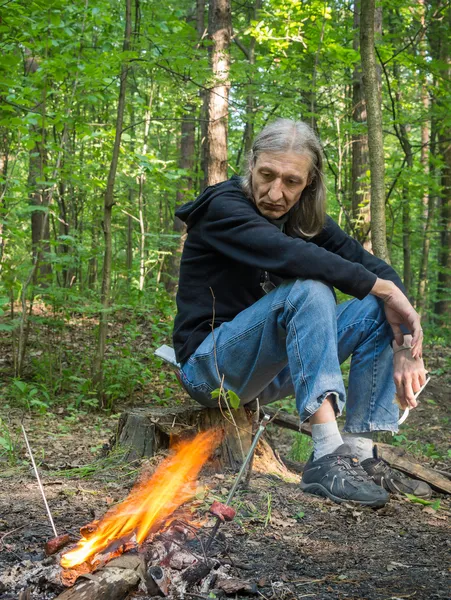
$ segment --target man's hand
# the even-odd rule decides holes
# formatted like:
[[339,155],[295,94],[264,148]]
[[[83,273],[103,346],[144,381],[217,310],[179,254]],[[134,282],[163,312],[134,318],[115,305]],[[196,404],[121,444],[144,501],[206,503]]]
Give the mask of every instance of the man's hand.
[[404,335],[401,330],[400,326],[405,325],[412,334],[411,355],[413,359],[422,358],[422,353],[423,331],[421,325],[420,317],[401,290],[393,283],[393,282],[378,278],[370,293],[380,298],[384,301],[384,307],[387,319],[393,330],[395,341],[399,346],[403,345],[404,339]]
[[416,392],[425,384],[427,374],[421,357],[413,358],[409,348],[399,350],[396,342],[394,345],[394,379],[396,387],[396,392],[401,408],[414,408],[418,405],[414,397]]

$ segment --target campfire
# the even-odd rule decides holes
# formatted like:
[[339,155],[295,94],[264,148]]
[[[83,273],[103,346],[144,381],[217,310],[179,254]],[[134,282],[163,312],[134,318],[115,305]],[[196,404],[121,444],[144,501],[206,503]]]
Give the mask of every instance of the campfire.
[[74,549],[63,555],[60,565],[67,570],[86,562],[94,567],[100,561],[105,562],[105,555],[118,556],[124,551],[141,544],[154,532],[158,530],[175,510],[194,496],[196,489],[196,480],[200,470],[221,439],[218,431],[200,433],[194,440],[180,444],[175,454],[165,460],[150,479],[139,482],[133,489],[127,499],[111,510],[100,521],[84,532],[83,538]]
[[[112,508],[99,520],[82,527],[81,538],[72,549],[65,551],[60,560],[60,580],[69,589],[60,595],[61,599],[86,599],[95,598],[122,599],[135,589],[153,596],[168,597],[174,592],[182,596],[195,586],[198,591],[208,592],[215,586],[227,593],[234,593],[240,590],[255,593],[254,586],[248,582],[232,577],[230,561],[219,560],[221,542],[212,543],[219,523],[233,519],[234,513],[232,508],[215,501],[210,508],[210,514],[216,517],[216,525],[213,529],[204,527],[208,519],[196,520],[186,503],[193,499],[197,490],[197,479],[201,469],[221,441],[222,435],[217,429],[198,434],[193,440],[179,443],[172,454],[162,462],[152,476],[141,478],[124,501]],[[66,544],[68,535],[47,545],[50,553],[60,550],[59,541]]]

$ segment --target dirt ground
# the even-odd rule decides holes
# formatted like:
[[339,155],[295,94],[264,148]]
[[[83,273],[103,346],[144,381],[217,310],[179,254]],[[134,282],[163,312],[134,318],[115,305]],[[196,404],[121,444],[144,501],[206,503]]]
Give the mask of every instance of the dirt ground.
[[[433,500],[440,499],[438,511],[396,496],[381,510],[341,505],[301,493],[298,485],[267,475],[254,475],[249,490],[240,490],[234,504],[238,512],[236,520],[223,527],[231,559],[247,568],[238,568],[237,576],[258,583],[258,597],[269,600],[311,598],[322,600],[394,600],[398,599],[429,600],[450,598],[451,542],[449,531],[451,512],[450,497],[435,495]],[[42,415],[26,414],[24,423],[39,464],[46,493],[58,533],[68,532],[76,535],[81,526],[103,515],[109,507],[126,496],[142,465],[124,464],[119,456],[99,457],[116,428],[118,415],[80,414],[76,419],[60,408],[56,413]],[[0,465],[0,581],[5,581],[5,574],[22,571],[44,558],[43,545],[52,534],[37,484],[22,445],[18,466]],[[420,408],[412,413],[402,431],[412,443],[412,451],[423,451],[423,462],[444,471],[451,471],[448,459],[451,385],[437,358],[432,366],[436,373],[424,396]],[[233,474],[202,476],[205,508],[214,499],[225,498],[233,482]],[[43,581],[34,590],[31,598],[54,599],[61,590]],[[273,428],[271,436],[283,455],[291,443],[290,432]],[[0,598],[16,598],[19,590],[0,583]],[[22,415],[8,409],[7,419],[12,429],[16,428]]]

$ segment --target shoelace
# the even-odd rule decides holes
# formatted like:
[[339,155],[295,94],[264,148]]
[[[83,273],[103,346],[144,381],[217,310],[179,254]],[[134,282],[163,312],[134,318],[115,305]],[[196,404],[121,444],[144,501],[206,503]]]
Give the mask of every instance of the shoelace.
[[348,455],[342,455],[337,457],[335,464],[339,465],[340,470],[346,470],[350,474],[351,474],[356,481],[366,481],[368,477],[366,473],[358,461],[354,456]]

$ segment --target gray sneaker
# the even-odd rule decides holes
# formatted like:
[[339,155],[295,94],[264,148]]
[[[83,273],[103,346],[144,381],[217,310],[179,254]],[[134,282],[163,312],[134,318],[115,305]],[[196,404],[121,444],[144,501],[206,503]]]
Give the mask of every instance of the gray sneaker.
[[392,493],[405,494],[412,494],[421,499],[429,499],[432,495],[432,491],[429,485],[425,482],[418,480],[412,478],[395,469],[391,468],[383,459],[377,458],[370,458],[362,461],[361,466],[365,471],[373,480],[377,484],[386,490]]
[[300,486],[302,490],[308,493],[329,498],[337,503],[352,502],[376,508],[383,507],[389,499],[389,495],[383,488],[376,485],[360,465],[359,460],[353,455],[349,446],[344,443],[332,453],[315,460],[312,455],[305,466]]

